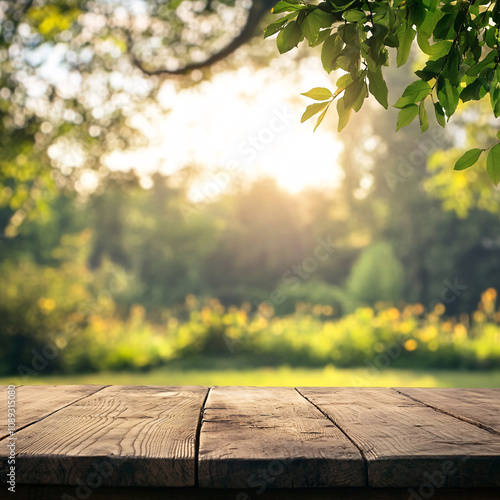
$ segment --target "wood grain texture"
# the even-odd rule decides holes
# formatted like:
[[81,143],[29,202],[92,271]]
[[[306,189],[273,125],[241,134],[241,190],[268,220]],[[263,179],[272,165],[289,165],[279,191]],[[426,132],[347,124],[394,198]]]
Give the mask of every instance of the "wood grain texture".
[[[16,388],[16,429],[19,430],[26,426],[42,419],[54,412],[82,398],[87,397],[102,389],[105,386],[95,385],[53,386],[44,386],[32,385],[30,386],[21,386]],[[7,434],[7,423],[6,419],[7,411],[7,386],[1,386],[0,409],[0,440],[4,438]]]
[[[399,499],[404,500],[467,498],[475,500],[500,497],[500,391],[496,389],[432,389],[298,388],[219,387],[212,389],[203,411],[203,423],[198,440],[201,412],[208,389],[203,387],[129,386],[24,386],[17,389],[17,425],[25,427],[17,432],[17,498],[60,498],[63,493],[77,499],[92,494],[92,500],[102,498],[193,498],[245,500],[254,499]],[[0,450],[0,488],[5,487],[6,448]],[[6,387],[0,387],[4,396],[0,402],[0,411],[6,415],[7,399]],[[201,489],[195,488],[197,472]]]
[[[201,411],[208,389],[203,387],[188,386],[180,387],[158,386],[114,386],[108,387],[57,412],[47,418],[20,431],[17,436],[17,478],[19,483],[80,485],[84,484],[120,486],[195,486],[195,442]],[[5,471],[0,468],[0,474],[4,476]]]
[[7,397],[8,395],[7,390],[8,386],[2,384],[0,387],[0,413],[1,417],[0,418],[0,440],[8,435],[7,416],[8,401]]
[[366,482],[364,461],[359,451],[334,425],[292,388],[246,387],[216,387],[211,390],[205,406],[200,438],[199,463],[199,486],[222,488],[252,488],[261,493],[270,488],[327,487],[332,486],[364,486]]
[[409,487],[418,492],[419,488],[434,487],[473,487],[500,486],[500,437],[470,424],[432,409],[390,389],[374,388],[298,388],[299,392],[318,407],[350,437],[362,451],[367,461],[368,475],[368,485],[375,487]]
[[493,433],[500,434],[500,389],[466,389],[444,388],[396,388],[396,390],[417,400],[456,417],[488,430]]

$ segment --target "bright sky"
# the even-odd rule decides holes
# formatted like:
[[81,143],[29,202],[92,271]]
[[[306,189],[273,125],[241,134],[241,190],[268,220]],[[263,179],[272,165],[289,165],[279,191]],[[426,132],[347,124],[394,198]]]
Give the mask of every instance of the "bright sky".
[[[270,66],[256,71],[245,67],[233,72],[221,73],[195,87],[176,92],[174,83],[167,81],[160,94],[160,105],[170,111],[166,117],[160,117],[154,112],[146,116],[135,117],[135,121],[143,129],[150,140],[150,146],[130,154],[115,153],[109,159],[108,165],[113,169],[136,169],[139,173],[146,174],[159,170],[168,174],[187,165],[197,165],[207,171],[207,178],[195,190],[193,198],[206,198],[217,194],[239,176],[250,181],[262,175],[274,177],[283,188],[295,193],[308,186],[327,187],[338,184],[341,173],[335,162],[342,146],[336,139],[335,118],[336,110],[332,106],[322,125],[313,133],[315,118],[301,125],[300,118],[306,106],[314,101],[299,95],[317,86],[333,87],[333,82],[323,70],[318,57],[302,60],[300,67],[291,69],[297,78],[292,78],[274,68],[272,61]],[[214,174],[222,168],[222,173]]]

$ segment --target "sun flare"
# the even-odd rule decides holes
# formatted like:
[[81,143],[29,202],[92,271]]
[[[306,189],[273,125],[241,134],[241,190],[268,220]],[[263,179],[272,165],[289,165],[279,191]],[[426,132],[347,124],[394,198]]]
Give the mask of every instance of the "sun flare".
[[[322,128],[313,133],[310,124],[300,124],[305,102],[298,93],[317,83],[329,84],[322,69],[315,62],[305,60],[300,66],[303,70],[298,81],[290,82],[285,73],[266,68],[254,72],[247,68],[218,74],[210,81],[204,82],[194,88],[178,91],[172,82],[165,83],[158,97],[161,108],[169,112],[162,117],[158,111],[150,110],[143,115],[134,117],[135,125],[144,131],[150,142],[148,146],[128,154],[114,153],[108,159],[109,168],[124,170],[132,168],[145,177],[158,170],[169,175],[188,165],[203,165],[203,177],[194,191],[203,191],[217,172],[227,172],[220,184],[220,192],[230,185],[232,178],[250,182],[260,176],[274,177],[279,185],[290,192],[297,192],[308,187],[332,187],[338,185],[341,178],[341,171],[337,164],[337,158],[342,148],[327,120]],[[328,119],[335,119],[332,112]]]

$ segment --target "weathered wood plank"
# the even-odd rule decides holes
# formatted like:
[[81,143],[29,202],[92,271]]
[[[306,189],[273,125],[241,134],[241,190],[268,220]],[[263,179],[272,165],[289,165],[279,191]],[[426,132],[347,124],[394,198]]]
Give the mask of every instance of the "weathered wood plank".
[[[77,492],[74,487],[41,485],[36,486],[22,485],[13,496],[16,500],[47,500],[87,498],[91,500],[215,500],[424,500],[424,497],[416,497],[412,499],[407,489],[391,488],[349,488],[269,489],[259,494],[255,490],[202,488],[148,488],[124,487],[90,489],[91,494],[87,497],[83,495],[77,496]],[[432,496],[432,500],[498,500],[500,496],[500,489],[481,488],[477,489],[468,489],[442,488],[435,490]]]
[[8,403],[7,394],[8,396],[7,390],[8,386],[2,385],[0,388],[0,393],[1,397],[0,404],[0,415],[4,416],[0,421],[0,440],[5,437],[8,433],[7,411]]
[[466,389],[444,388],[396,388],[397,391],[426,404],[432,407],[495,433],[500,434],[500,389]]
[[275,388],[263,387],[216,387],[211,390],[205,406],[200,436],[199,465],[199,486],[222,488],[254,488],[261,492],[269,488],[284,488],[346,486],[364,486],[366,482],[364,461],[359,451],[334,425],[292,388],[286,387]]
[[19,483],[80,485],[88,483],[113,486],[195,486],[195,442],[201,411],[208,389],[203,387],[186,386],[182,387],[154,386],[115,386],[106,388],[90,397],[83,399],[20,431],[17,436],[17,479]]
[[434,410],[390,389],[374,388],[298,388],[299,392],[318,407],[350,437],[362,451],[367,461],[369,487],[411,487],[416,492],[438,487],[473,487],[500,486],[500,437],[460,420]]
[[[93,385],[55,386],[35,386],[21,386],[16,388],[16,429],[18,430],[30,424],[38,421],[46,417],[52,413],[82,398],[90,396],[103,388],[105,386]],[[0,440],[4,438],[7,434],[7,386],[1,387],[0,408]]]

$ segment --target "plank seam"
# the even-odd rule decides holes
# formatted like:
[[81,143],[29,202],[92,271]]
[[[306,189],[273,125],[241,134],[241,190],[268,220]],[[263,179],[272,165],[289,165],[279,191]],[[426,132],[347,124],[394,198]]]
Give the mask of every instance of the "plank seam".
[[[62,406],[54,411],[36,420],[18,428],[15,431],[15,435],[20,431],[25,429],[30,426],[40,422],[45,419],[53,415],[61,410],[70,406],[86,398],[93,396],[97,393],[110,386],[106,385],[98,389],[94,392],[86,395],[78,399],[77,399],[66,405]],[[0,441],[4,440],[8,435],[1,438],[0,437]]]
[[202,430],[204,412],[208,397],[212,387],[209,387],[206,394],[201,406],[195,438],[195,479],[194,477],[195,485],[194,485],[197,489],[199,486],[199,452],[200,448],[201,428]]
[[479,428],[488,432],[495,435],[500,435],[500,432],[493,428],[487,425],[473,419],[452,413],[441,408],[425,402],[414,397],[410,395],[398,390],[395,388],[390,388],[394,391],[410,399],[436,411]]
[[300,390],[295,386],[295,391],[324,415],[334,426],[338,428],[341,433],[354,445],[359,452],[363,460],[364,464],[364,479],[367,486],[369,486],[368,479],[368,460],[360,446],[353,440],[341,426],[337,423],[324,411],[317,405],[306,396],[300,392]]

